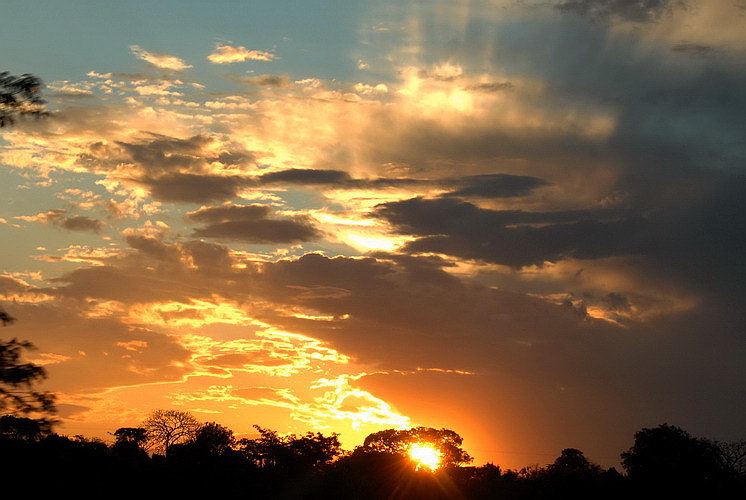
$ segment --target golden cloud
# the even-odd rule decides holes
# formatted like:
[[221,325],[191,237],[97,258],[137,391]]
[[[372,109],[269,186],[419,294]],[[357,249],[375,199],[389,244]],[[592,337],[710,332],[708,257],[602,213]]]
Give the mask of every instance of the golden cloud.
[[144,49],[137,45],[132,45],[130,48],[131,52],[138,58],[147,62],[159,68],[178,71],[193,67],[187,64],[181,59],[175,56],[161,53],[151,52]]
[[249,60],[254,61],[263,61],[268,62],[276,59],[276,55],[270,52],[259,50],[251,50],[241,46],[236,47],[227,45],[220,45],[216,47],[215,52],[208,56],[208,60],[213,63],[218,64],[225,64],[241,62]]

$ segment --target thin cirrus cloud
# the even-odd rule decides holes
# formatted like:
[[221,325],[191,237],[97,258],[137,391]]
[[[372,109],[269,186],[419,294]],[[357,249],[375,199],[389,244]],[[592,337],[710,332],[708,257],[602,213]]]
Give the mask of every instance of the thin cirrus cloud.
[[269,62],[276,59],[276,55],[270,52],[259,50],[252,50],[242,46],[219,45],[215,49],[215,51],[207,57],[209,61],[215,64],[228,64],[249,61],[260,61]]
[[187,64],[180,58],[168,54],[153,52],[144,49],[138,45],[132,45],[130,48],[131,52],[138,58],[147,62],[161,69],[179,71],[190,68],[193,66]]

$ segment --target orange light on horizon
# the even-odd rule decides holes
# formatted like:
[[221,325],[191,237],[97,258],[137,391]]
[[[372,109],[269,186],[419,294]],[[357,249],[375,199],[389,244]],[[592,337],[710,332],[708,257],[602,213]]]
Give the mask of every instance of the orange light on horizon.
[[417,470],[424,468],[431,471],[437,469],[440,465],[440,461],[441,453],[430,444],[428,443],[413,443],[409,449],[409,456],[417,465]]

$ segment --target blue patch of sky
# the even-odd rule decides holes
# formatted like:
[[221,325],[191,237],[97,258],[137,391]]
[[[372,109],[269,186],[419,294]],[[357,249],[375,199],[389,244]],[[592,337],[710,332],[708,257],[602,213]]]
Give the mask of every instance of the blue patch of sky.
[[129,45],[138,45],[149,51],[165,53],[179,57],[192,66],[189,74],[201,78],[215,78],[219,72],[206,58],[217,43],[230,42],[257,50],[275,50],[279,60],[270,64],[242,63],[224,66],[229,70],[288,73],[298,77],[345,78],[357,71],[351,52],[355,46],[360,18],[369,8],[369,2],[344,0],[326,0],[222,1],[164,0],[157,2],[146,0],[131,0],[127,2],[103,2],[96,0],[76,0],[61,2],[54,0],[21,1],[9,0],[3,2],[3,17],[8,21],[0,32],[0,43],[4,53],[2,69],[14,73],[33,73],[48,81],[55,80],[79,81],[87,71],[110,72],[133,71],[142,66],[130,52]]

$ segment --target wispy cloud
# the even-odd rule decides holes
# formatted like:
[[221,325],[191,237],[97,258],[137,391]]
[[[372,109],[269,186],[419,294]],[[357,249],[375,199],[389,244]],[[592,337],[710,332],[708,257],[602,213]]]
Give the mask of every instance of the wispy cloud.
[[270,52],[259,50],[252,50],[242,46],[237,47],[226,45],[221,45],[216,47],[215,51],[207,57],[209,61],[216,64],[227,64],[248,61],[262,61],[269,62],[276,59],[276,55]]
[[137,45],[132,45],[130,48],[131,52],[138,58],[147,62],[159,68],[178,71],[193,67],[187,64],[180,58],[167,54],[148,51]]

